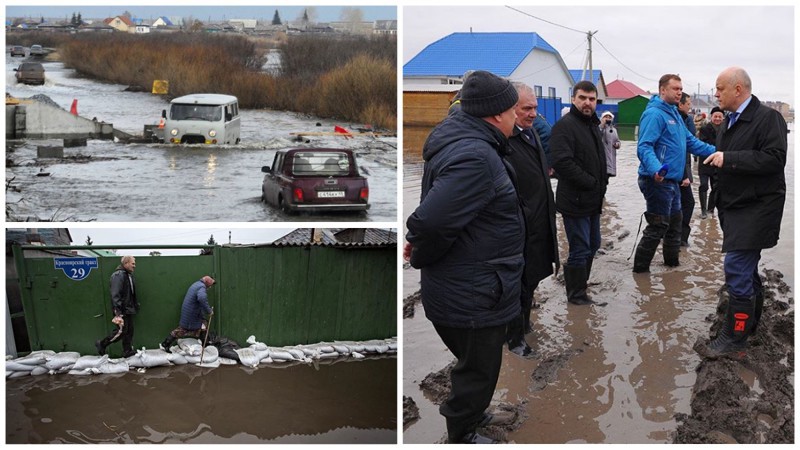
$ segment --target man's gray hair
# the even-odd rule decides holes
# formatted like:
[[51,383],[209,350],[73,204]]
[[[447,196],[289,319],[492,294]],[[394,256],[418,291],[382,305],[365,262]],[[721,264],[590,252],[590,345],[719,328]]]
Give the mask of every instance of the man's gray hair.
[[532,93],[534,92],[532,88],[530,86],[523,82],[517,81],[512,81],[512,85],[514,86],[518,93],[518,94],[527,93]]
[[121,264],[123,264],[123,265],[135,259],[135,257],[130,255],[126,255],[121,257]]

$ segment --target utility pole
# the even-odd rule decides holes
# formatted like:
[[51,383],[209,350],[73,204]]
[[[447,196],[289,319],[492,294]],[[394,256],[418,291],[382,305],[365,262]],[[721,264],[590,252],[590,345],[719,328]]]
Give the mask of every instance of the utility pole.
[[589,75],[588,78],[585,75],[586,70],[586,66],[584,66],[581,78],[583,80],[587,80],[594,83],[593,76],[593,72],[592,49],[592,39],[593,35],[597,33],[599,30],[595,30],[594,32],[590,31],[587,31],[588,49],[588,59],[587,57]]

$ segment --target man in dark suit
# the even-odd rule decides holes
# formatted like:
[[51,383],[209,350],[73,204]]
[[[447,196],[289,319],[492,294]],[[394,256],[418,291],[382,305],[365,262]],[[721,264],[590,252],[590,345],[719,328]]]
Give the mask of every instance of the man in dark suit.
[[703,356],[714,359],[727,354],[737,354],[745,349],[748,336],[755,332],[763,306],[763,294],[758,267],[762,249],[774,247],[778,241],[786,194],[784,170],[787,156],[787,126],[780,113],[762,104],[752,93],[752,82],[746,71],[737,66],[723,70],[716,80],[716,96],[722,109],[730,112],[717,137],[717,152],[705,159],[704,163],[716,167],[718,172],[718,191],[717,206],[723,234],[722,251],[726,253],[724,262],[725,280],[729,297],[724,323],[716,338],[707,345],[699,342],[695,348]]
[[553,264],[558,268],[559,263],[555,216],[555,201],[548,173],[549,168],[542,143],[534,125],[537,115],[538,102],[534,91],[525,83],[513,83],[519,97],[515,110],[517,116],[515,129],[509,140],[509,154],[506,158],[513,168],[515,175],[515,184],[525,220],[525,247],[524,251],[525,265],[522,282],[521,316],[512,320],[508,327],[507,342],[510,351],[525,358],[533,352],[523,336],[531,331],[530,317],[533,300],[534,291],[540,281],[553,273]]

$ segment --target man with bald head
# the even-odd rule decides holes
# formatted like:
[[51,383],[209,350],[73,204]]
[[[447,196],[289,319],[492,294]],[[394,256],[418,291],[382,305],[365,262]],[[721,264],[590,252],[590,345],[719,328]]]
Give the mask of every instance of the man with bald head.
[[213,314],[213,308],[209,306],[207,295],[207,289],[215,284],[215,280],[209,276],[203,276],[201,279],[193,283],[189,288],[184,298],[181,310],[181,315],[179,327],[171,331],[169,336],[158,346],[164,350],[169,351],[171,345],[179,338],[190,337],[201,338],[205,335],[204,330],[207,334],[207,323],[204,319],[204,314],[210,315]]
[[723,233],[722,251],[726,253],[724,261],[725,280],[729,298],[724,323],[714,340],[707,344],[698,342],[695,348],[702,356],[714,359],[724,355],[738,356],[746,347],[747,337],[755,332],[763,306],[763,293],[758,267],[762,249],[774,247],[778,241],[786,194],[784,170],[787,156],[787,125],[780,113],[762,104],[757,97],[752,95],[752,83],[746,71],[737,66],[723,70],[716,80],[716,95],[720,108],[730,113],[717,136],[717,152],[706,158],[704,162],[717,168],[718,178],[717,208]]

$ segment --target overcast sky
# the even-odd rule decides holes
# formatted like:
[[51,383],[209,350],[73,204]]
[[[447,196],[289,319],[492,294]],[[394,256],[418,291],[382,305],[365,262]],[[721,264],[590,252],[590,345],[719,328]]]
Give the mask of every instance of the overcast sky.
[[507,32],[536,32],[559,52],[569,69],[581,69],[587,48],[587,31],[598,31],[593,40],[593,68],[602,70],[607,84],[618,78],[633,82],[644,90],[656,92],[658,78],[665,73],[676,73],[681,76],[685,92],[695,94],[700,89],[701,94],[710,94],[717,76],[724,68],[736,65],[748,70],[753,82],[753,93],[763,100],[781,100],[794,106],[794,57],[795,51],[794,8],[790,6],[700,6],[641,7],[637,6],[514,6],[513,8],[553,23],[548,23],[503,6],[472,7],[454,6],[441,7],[407,6],[403,8],[403,63],[407,62],[428,45],[454,32]]
[[[73,245],[85,245],[88,235],[95,246],[104,245],[202,245],[206,243],[212,234],[216,242],[220,244],[228,244],[230,231],[230,243],[247,244],[254,244],[269,243],[291,232],[293,228],[236,228],[232,227],[224,228],[190,228],[183,225],[179,228],[121,228],[117,229],[103,228],[69,228],[70,234],[73,240]],[[164,255],[191,254],[197,254],[200,250],[168,250],[158,249]],[[150,250],[123,250],[117,254],[149,255]]]
[[[162,2],[142,1],[136,5],[116,4],[110,1],[102,2],[109,6],[52,6],[39,6],[17,0],[13,0],[4,3],[19,5],[6,7],[7,17],[21,17],[70,18],[73,13],[80,13],[84,19],[110,17],[128,11],[136,18],[153,19],[162,16],[192,17],[199,20],[248,19],[272,20],[276,8],[282,20],[292,21],[301,17],[306,6],[271,6],[253,2],[257,6],[228,5],[223,2],[216,2],[219,6],[202,6],[197,4],[190,6],[179,6],[173,5],[161,6]],[[365,21],[397,19],[396,6],[364,6],[356,5],[351,7],[361,9]],[[315,6],[317,21],[327,22],[341,20],[342,6]],[[195,1],[197,3],[214,4],[214,2]],[[237,1],[237,5],[247,2]]]

